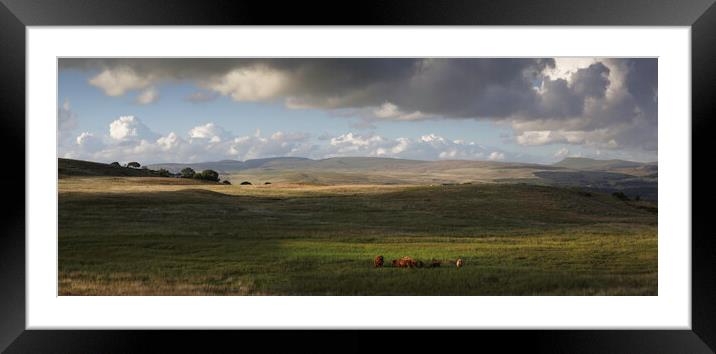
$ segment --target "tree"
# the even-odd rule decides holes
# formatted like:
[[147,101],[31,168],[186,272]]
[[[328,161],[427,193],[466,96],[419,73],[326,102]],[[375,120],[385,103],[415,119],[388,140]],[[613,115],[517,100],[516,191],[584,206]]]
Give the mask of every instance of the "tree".
[[140,168],[141,165],[137,162],[132,161],[134,162],[129,162],[127,165],[127,167],[136,168]]
[[204,180],[219,182],[219,173],[213,170],[205,170],[201,173]]
[[162,168],[158,170],[158,173],[160,177],[171,177],[171,173],[167,170],[163,168]]
[[227,180],[225,180],[221,183],[227,185],[231,185],[231,182]]
[[252,183],[248,181],[244,181],[239,185],[252,185]]
[[115,167],[121,167],[121,164],[118,162],[112,162],[110,165],[110,166]]
[[192,178],[194,177],[196,173],[192,168],[186,167],[180,171],[183,178]]

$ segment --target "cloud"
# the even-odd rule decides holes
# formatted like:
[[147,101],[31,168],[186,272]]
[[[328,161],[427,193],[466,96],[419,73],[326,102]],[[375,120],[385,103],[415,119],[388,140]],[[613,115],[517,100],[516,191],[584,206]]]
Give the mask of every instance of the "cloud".
[[380,106],[373,110],[373,115],[375,118],[382,119],[405,120],[417,120],[426,119],[430,117],[419,111],[415,111],[410,113],[403,112],[397,106],[389,102],[385,102]]
[[73,111],[69,100],[65,99],[61,106],[57,108],[57,128],[59,133],[70,131],[77,128],[77,117]]
[[242,160],[271,157],[294,156],[310,156],[311,151],[315,147],[308,142],[309,135],[302,133],[286,133],[279,131],[272,133],[268,138],[262,136],[258,133],[252,136],[234,137],[229,146],[228,153],[231,157]]
[[173,131],[166,136],[159,137],[156,142],[160,149],[164,151],[169,151],[177,148],[182,141],[180,139]]
[[159,92],[153,87],[149,87],[139,94],[136,98],[135,102],[139,104],[148,104],[156,102],[159,98]]
[[495,152],[490,153],[488,159],[492,161],[501,161],[505,159],[505,154],[501,152],[493,151]]
[[561,159],[560,160],[568,156],[569,156],[569,151],[567,148],[563,147],[554,153],[556,154],[552,155],[557,159]]
[[426,134],[416,138],[390,138],[375,134],[360,134],[352,132],[331,136],[325,133],[313,139],[309,133],[276,131],[266,136],[259,131],[251,135],[235,136],[222,127],[212,122],[192,128],[183,136],[172,131],[164,136],[154,132],[135,116],[122,116],[112,122],[105,136],[85,131],[75,138],[75,145],[59,147],[61,156],[107,162],[136,160],[144,163],[169,162],[195,162],[234,159],[242,160],[272,157],[294,156],[318,159],[343,156],[367,156],[430,160],[466,159],[473,160],[528,160],[528,158],[465,140],[451,140],[436,134]]
[[153,75],[146,76],[137,74],[131,67],[123,66],[113,68],[104,70],[94,77],[89,80],[90,84],[103,90],[106,95],[111,96],[120,96],[124,94],[128,91],[142,89],[147,87],[152,84]]
[[[427,134],[414,139],[402,137],[393,139],[374,134],[362,135],[349,132],[332,138],[327,146],[322,146],[315,150],[320,152],[322,157],[353,156],[362,156],[385,157],[425,160],[443,160],[456,159],[479,160],[503,160],[508,157],[508,153],[470,141],[458,140],[450,140],[435,134]],[[509,155],[514,159],[522,159],[516,155]]]
[[204,140],[210,143],[218,143],[222,141],[222,140],[226,140],[229,135],[229,133],[221,127],[211,122],[201,126],[197,126],[193,128],[189,131],[189,135],[190,139],[195,140]]
[[277,97],[285,87],[288,79],[284,73],[264,65],[257,65],[257,66],[238,68],[230,71],[220,76],[208,80],[200,85],[230,97],[236,101],[256,101],[265,100]]
[[104,145],[101,139],[97,137],[93,134],[88,132],[82,132],[76,139],[76,143],[79,147],[80,150],[90,152],[95,152],[103,148]]
[[[253,59],[233,58],[211,59],[192,58],[184,59],[60,59],[60,69],[75,68],[100,71],[89,82],[109,95],[118,96],[128,91],[144,89],[164,81],[185,81],[216,95],[224,95],[236,101],[278,101],[293,109],[318,109],[342,112],[368,121],[368,125],[381,120],[409,121],[431,119],[474,119],[508,123],[513,129],[515,142],[528,145],[563,143],[606,149],[640,150],[654,154],[657,148],[657,58],[432,58],[295,58]],[[205,97],[197,96],[198,102]]]
[[110,123],[109,128],[109,137],[115,141],[120,142],[131,141],[152,140],[156,138],[157,134],[153,132],[136,117],[134,116],[122,116]]

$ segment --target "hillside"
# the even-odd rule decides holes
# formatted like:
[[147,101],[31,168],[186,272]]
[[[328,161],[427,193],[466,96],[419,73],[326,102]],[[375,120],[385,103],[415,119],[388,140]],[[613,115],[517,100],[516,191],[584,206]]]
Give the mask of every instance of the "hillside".
[[60,158],[58,158],[58,176],[61,178],[73,176],[95,176],[118,177],[149,177],[158,176],[155,170],[153,171],[145,169],[139,169],[124,167],[116,167],[108,164],[79,160]]
[[594,169],[601,170],[613,168],[629,168],[638,167],[645,164],[637,162],[616,159],[606,160],[598,160],[589,158],[575,157],[568,157],[554,164],[554,166],[562,167],[572,169],[582,169],[580,170]]
[[[199,171],[211,169],[220,173],[223,178],[237,184],[247,180],[253,184],[280,183],[323,185],[425,185],[480,183],[524,183],[541,185],[575,187],[608,193],[620,191],[630,196],[658,200],[658,167],[656,163],[643,163],[620,160],[598,160],[583,158],[569,158],[552,165],[487,161],[455,160],[428,161],[370,157],[340,157],[317,160],[293,157],[278,157],[241,161],[235,160],[195,163],[170,163],[149,165],[149,169],[156,170],[163,168],[175,173],[186,167]],[[108,165],[83,161],[60,159],[60,176],[156,176],[152,171],[112,167]]]

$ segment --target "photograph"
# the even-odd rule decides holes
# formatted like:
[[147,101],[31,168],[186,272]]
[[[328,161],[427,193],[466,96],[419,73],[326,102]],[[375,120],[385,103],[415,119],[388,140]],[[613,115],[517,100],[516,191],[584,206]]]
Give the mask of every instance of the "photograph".
[[658,296],[658,57],[563,57],[57,57],[57,91],[57,296]]

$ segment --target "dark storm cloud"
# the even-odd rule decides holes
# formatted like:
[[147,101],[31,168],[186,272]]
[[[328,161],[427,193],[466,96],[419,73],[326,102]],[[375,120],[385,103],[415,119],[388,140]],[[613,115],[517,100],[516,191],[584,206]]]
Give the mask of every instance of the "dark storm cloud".
[[[432,58],[424,59],[402,58],[275,58],[271,59],[231,58],[213,59],[199,58],[177,59],[146,58],[138,59],[117,59],[61,59],[59,65],[62,70],[71,69],[88,70],[97,74],[89,82],[113,97],[170,81],[189,81],[209,92],[228,96],[237,101],[282,101],[290,108],[311,108],[360,112],[364,119],[373,120],[461,119],[468,118],[504,121],[512,125],[518,142],[528,144],[544,144],[562,142],[617,148],[638,148],[656,151],[657,101],[657,59],[605,59],[577,69],[569,75],[561,77],[545,74],[557,66],[555,59],[511,58]],[[208,95],[195,98],[201,102]]]

